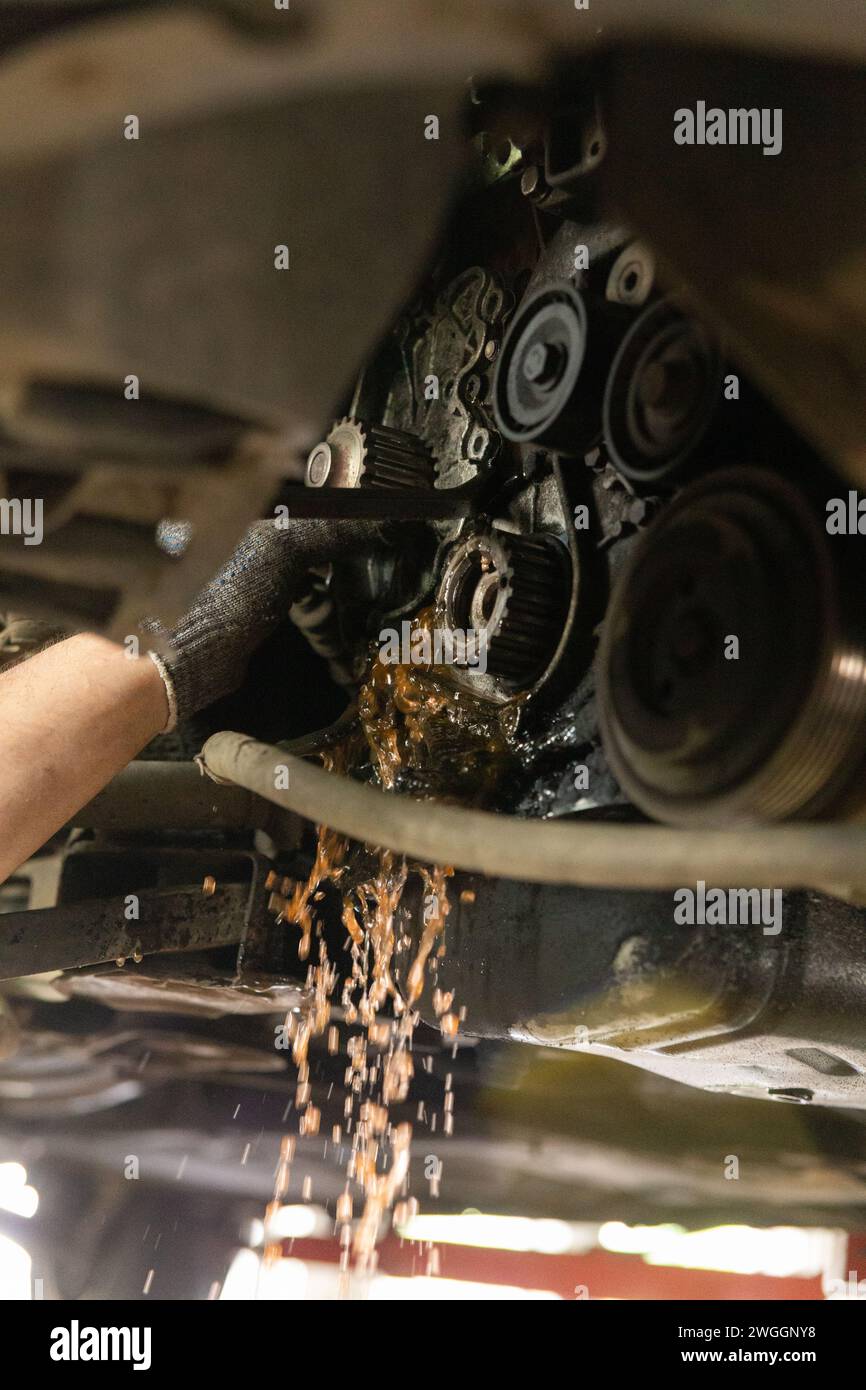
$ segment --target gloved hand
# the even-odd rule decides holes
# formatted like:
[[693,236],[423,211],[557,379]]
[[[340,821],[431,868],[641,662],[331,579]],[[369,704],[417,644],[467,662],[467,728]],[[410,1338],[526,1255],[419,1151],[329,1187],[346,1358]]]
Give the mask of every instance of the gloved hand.
[[237,689],[242,683],[250,656],[287,615],[296,592],[307,571],[349,551],[381,545],[381,529],[375,522],[299,519],[277,524],[274,520],[254,524],[221,570],[198,597],[190,611],[169,631],[149,625],[157,650],[150,653],[166,685],[170,716],[165,733],[184,719]]

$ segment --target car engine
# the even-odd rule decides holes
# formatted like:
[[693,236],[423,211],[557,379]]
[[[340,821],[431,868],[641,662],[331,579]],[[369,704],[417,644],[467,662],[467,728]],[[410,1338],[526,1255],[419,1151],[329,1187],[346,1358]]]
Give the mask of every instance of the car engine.
[[[329,5],[333,28],[293,4],[291,22],[240,1],[210,6],[85,6],[62,21],[0,13],[0,114],[24,113],[0,138],[0,493],[44,506],[42,544],[0,539],[0,668],[81,627],[135,642],[148,615],[180,615],[251,523],[368,521],[376,539],[308,572],[277,632],[254,657],[243,688],[151,745],[0,889],[0,1115],[21,1134],[39,1118],[106,1114],[172,1080],[245,1077],[244,1085],[274,1087],[291,1057],[297,1143],[329,1135],[336,1162],[321,1183],[347,1223],[353,1183],[365,1197],[354,1250],[368,1256],[411,1168],[413,1115],[439,1085],[442,1130],[480,1038],[597,1054],[709,1092],[866,1111],[866,792],[866,606],[863,595],[863,188],[841,146],[863,153],[862,72],[801,56],[621,31],[610,44],[575,42],[563,16],[540,18],[531,54],[503,27],[491,58],[464,15],[469,81],[452,51],[420,65],[409,41],[389,56],[340,41],[359,27]],[[786,162],[749,149],[670,151],[665,91],[682,72],[721,107],[785,107]],[[293,1137],[279,1151],[276,1200],[292,1190]],[[810,127],[807,96],[817,85],[826,99],[823,131]],[[341,79],[334,92],[315,87],[317,51]],[[142,137],[117,134],[139,112]]]

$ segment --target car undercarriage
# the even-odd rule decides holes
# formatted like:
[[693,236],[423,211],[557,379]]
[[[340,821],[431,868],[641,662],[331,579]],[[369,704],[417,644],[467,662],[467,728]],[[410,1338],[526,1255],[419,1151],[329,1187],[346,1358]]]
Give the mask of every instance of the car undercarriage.
[[[277,1171],[274,1201],[302,1200],[309,1171],[317,1198],[348,1228],[358,1260],[413,1215],[410,1178],[440,1139],[459,1202],[469,1203],[492,1146],[508,1150],[508,1095],[567,1052],[648,1074],[623,1083],[649,1115],[665,1081],[687,1083],[667,1113],[703,1115],[710,1091],[748,1126],[756,1098],[809,1106],[839,1138],[834,1204],[863,1201],[859,1132],[866,1106],[866,624],[859,489],[866,487],[863,16],[820,27],[798,2],[777,25],[693,8],[520,5],[457,6],[447,20],[420,4],[225,4],[0,6],[0,671],[82,628],[134,645],[151,617],[177,619],[256,519],[327,528],[347,519],[370,523],[370,540],[310,570],[239,690],[157,739],[0,887],[0,1130],[8,1146],[67,1143],[81,1164],[109,1165],[145,1151],[164,1180],[187,1157],[213,1187],[228,1140],[219,1085],[261,1112],[261,1165],[254,1124],[231,1188],[252,1213]],[[785,111],[779,150],[720,139],[674,144],[670,113],[701,98],[709,114]],[[498,1178],[500,1207],[543,1200],[536,1188],[601,1180],[589,1139],[546,1173],[514,1142]],[[126,1276],[91,1253],[55,1279],[69,1297]],[[461,1136],[454,1093],[475,1094],[483,1076],[494,1105]],[[719,1214],[698,1162],[684,1180],[695,1212]],[[811,1210],[793,1159],[780,1186],[789,1210]],[[208,1296],[179,1256],[174,1297]],[[763,1220],[776,1201],[765,1173],[748,1199]],[[790,1142],[771,1121],[763,1138],[768,1164]],[[204,1221],[221,1253],[231,1242],[208,1207]],[[631,1196],[639,1219],[653,1180],[645,1175]]]

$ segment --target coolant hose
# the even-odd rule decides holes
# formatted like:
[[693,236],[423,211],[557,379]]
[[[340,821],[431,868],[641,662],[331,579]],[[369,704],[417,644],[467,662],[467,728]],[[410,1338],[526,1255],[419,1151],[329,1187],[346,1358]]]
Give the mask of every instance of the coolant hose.
[[724,830],[687,830],[649,825],[620,825],[533,820],[473,810],[381,791],[322,769],[279,748],[233,732],[219,732],[206,742],[198,763],[216,781],[234,783],[282,807],[362,843],[393,850],[415,860],[513,880],[625,889],[670,889],[702,881],[718,887],[815,887],[844,896],[859,896],[866,885],[866,827],[843,824],[788,825]]

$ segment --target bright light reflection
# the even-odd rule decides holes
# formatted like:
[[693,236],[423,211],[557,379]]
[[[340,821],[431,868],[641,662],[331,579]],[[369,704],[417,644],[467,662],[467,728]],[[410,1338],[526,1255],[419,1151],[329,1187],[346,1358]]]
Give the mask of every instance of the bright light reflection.
[[588,1227],[553,1219],[536,1219],[485,1214],[477,1211],[468,1211],[455,1215],[417,1215],[398,1228],[398,1234],[404,1239],[484,1248],[548,1254],[580,1253],[592,1248],[595,1243],[595,1227]]
[[562,1301],[559,1295],[552,1291],[522,1288],[515,1286],[473,1282],[466,1280],[454,1280],[421,1276],[409,1277],[397,1277],[378,1275],[371,1280],[368,1296],[370,1301],[404,1301],[408,1300],[435,1301],[551,1301]]
[[0,1235],[0,1301],[17,1301],[30,1300],[32,1296],[31,1287],[31,1257],[24,1248],[8,1237]]
[[267,1266],[253,1250],[238,1250],[230,1267],[219,1296],[220,1301],[235,1301],[276,1300],[294,1301],[304,1299],[307,1291],[308,1274],[305,1262],[292,1259],[281,1259]]
[[690,1232],[673,1225],[649,1226],[629,1226],[619,1222],[607,1222],[599,1229],[598,1244],[611,1252],[640,1254],[651,1264],[682,1268],[704,1269],[748,1275],[766,1275],[778,1277],[815,1277],[835,1265],[838,1255],[839,1233],[830,1230],[781,1227],[761,1229],[738,1225],[730,1225]]
[[27,1185],[27,1174],[25,1168],[18,1162],[0,1162],[0,1208],[21,1217],[29,1218],[34,1215],[38,1207],[39,1198],[36,1189]]

